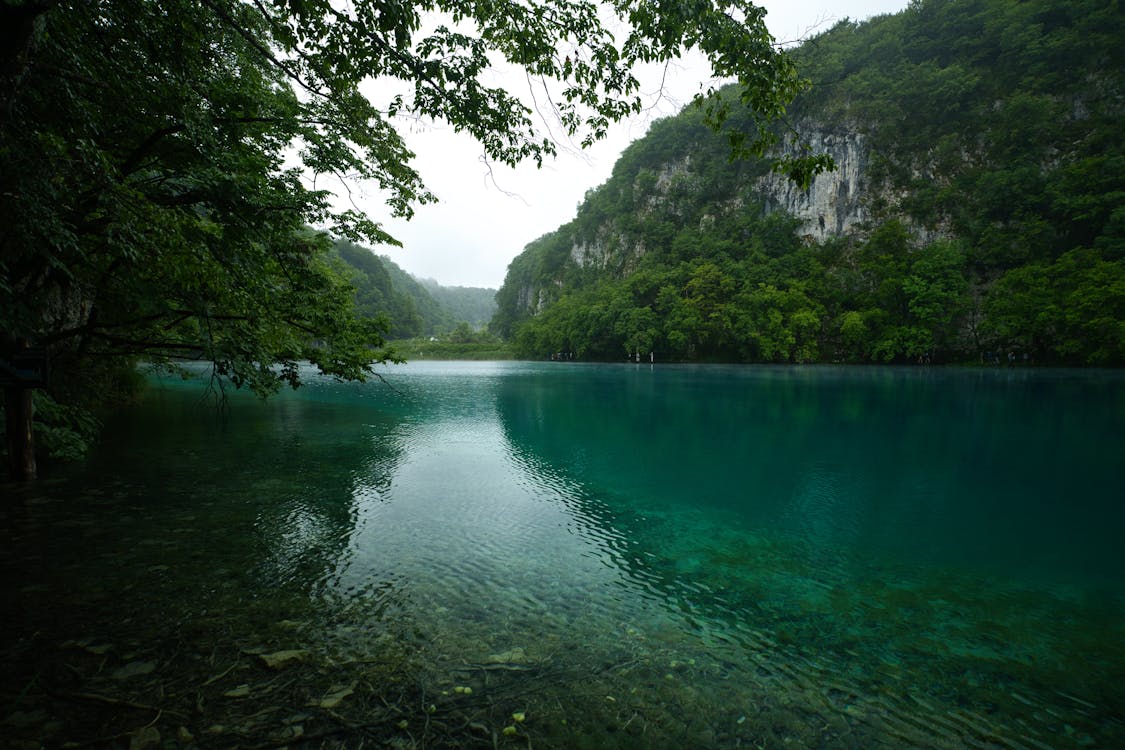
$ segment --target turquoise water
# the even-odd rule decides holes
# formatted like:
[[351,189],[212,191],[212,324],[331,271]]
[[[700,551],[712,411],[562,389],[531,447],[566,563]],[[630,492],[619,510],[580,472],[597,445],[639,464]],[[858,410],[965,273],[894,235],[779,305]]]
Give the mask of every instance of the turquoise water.
[[[16,606],[3,628],[9,730],[61,742],[126,735],[152,720],[167,743],[191,745],[178,728],[218,746],[271,742],[299,725],[310,746],[388,742],[402,746],[1008,748],[1125,747],[1125,464],[1125,374],[1107,372],[484,363],[417,363],[384,371],[389,384],[339,384],[323,378],[266,403],[235,393],[224,416],[202,402],[199,382],[159,381],[142,405],[110,422],[105,446],[72,475],[12,494],[4,514],[3,581]],[[308,652],[288,683],[254,662],[254,654],[285,650]],[[66,692],[114,696],[77,720],[51,701]],[[342,686],[353,691],[330,711],[316,702]],[[130,664],[153,664],[146,677],[112,677]],[[123,701],[165,710],[158,716],[128,714]],[[254,700],[233,699],[244,685]]]

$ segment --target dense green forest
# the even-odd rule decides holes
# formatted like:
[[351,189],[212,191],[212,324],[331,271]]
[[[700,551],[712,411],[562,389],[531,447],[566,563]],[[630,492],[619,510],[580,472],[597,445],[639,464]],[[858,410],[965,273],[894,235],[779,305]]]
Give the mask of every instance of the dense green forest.
[[[1125,89],[1125,16],[1111,0],[918,0],[903,12],[858,23],[844,20],[794,51],[799,70],[812,84],[791,106],[787,124],[802,135],[851,144],[863,173],[860,182],[822,174],[848,231],[832,232],[778,208],[784,200],[762,161],[731,161],[726,138],[705,126],[705,112],[693,107],[653,124],[648,135],[625,150],[607,183],[588,193],[573,221],[531,243],[510,265],[491,327],[529,358],[563,350],[584,358],[611,359],[653,351],[659,359],[767,362],[993,361],[996,356],[1045,363],[1096,365],[1125,363]],[[725,128],[750,128],[751,119],[734,107]]]
[[332,252],[344,263],[343,272],[355,288],[355,309],[359,315],[369,318],[385,318],[390,339],[399,339],[447,334],[463,322],[475,330],[485,326],[496,308],[494,289],[462,287],[445,287],[432,280],[418,281],[387,257],[375,255],[370,249],[347,240],[335,240]]

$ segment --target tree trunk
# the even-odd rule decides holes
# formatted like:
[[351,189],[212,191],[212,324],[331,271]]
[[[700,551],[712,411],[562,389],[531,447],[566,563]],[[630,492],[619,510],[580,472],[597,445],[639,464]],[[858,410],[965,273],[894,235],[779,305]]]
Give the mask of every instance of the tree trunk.
[[37,468],[35,458],[32,422],[33,410],[32,389],[11,386],[5,389],[5,407],[6,437],[10,478],[14,481],[29,481],[37,478]]
[[43,33],[45,14],[58,4],[58,0],[44,0],[40,2],[0,3],[0,118],[8,120],[20,86],[29,68],[36,37]]

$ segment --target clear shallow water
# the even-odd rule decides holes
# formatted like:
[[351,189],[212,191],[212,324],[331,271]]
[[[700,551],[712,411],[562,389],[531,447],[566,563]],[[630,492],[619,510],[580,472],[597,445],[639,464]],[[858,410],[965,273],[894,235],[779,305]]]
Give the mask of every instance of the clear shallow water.
[[24,491],[6,514],[5,584],[21,606],[5,628],[7,642],[25,643],[50,620],[51,638],[150,642],[157,639],[310,649],[328,670],[408,657],[414,683],[453,706],[467,685],[489,706],[461,739],[485,743],[514,710],[529,716],[509,742],[554,746],[1035,747],[1125,747],[1125,512],[1122,508],[1125,377],[1118,373],[837,368],[672,367],[496,363],[417,363],[387,371],[392,387],[318,381],[264,404],[237,395],[225,420],[199,402],[199,384],[163,381],[144,405],[112,423],[106,446],[74,477]]

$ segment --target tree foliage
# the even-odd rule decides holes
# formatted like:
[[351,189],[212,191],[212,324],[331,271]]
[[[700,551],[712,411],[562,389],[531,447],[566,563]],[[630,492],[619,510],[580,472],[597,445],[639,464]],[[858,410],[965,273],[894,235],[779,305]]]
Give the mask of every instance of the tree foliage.
[[[419,119],[440,121],[477,138],[487,159],[508,164],[551,157],[561,136],[589,144],[604,136],[609,124],[641,109],[635,66],[672,61],[690,47],[703,51],[717,76],[737,78],[743,100],[764,124],[801,88],[792,62],[773,45],[758,8],[744,0],[706,0],[688,5],[621,0],[606,5],[583,0],[430,0],[422,3],[364,0],[343,4],[321,0],[7,0],[0,7],[0,315],[4,336],[1,355],[29,346],[49,348],[58,373],[71,373],[94,357],[197,358],[214,362],[214,373],[264,394],[300,380],[299,362],[306,360],[340,378],[363,379],[370,363],[384,359],[385,322],[356,316],[350,283],[329,263],[329,239],[305,229],[312,225],[353,241],[394,242],[371,216],[339,206],[322,186],[328,178],[367,181],[379,189],[391,215],[409,217],[415,205],[433,200],[415,169],[399,128]],[[514,93],[490,83],[497,65],[522,67],[537,92],[536,111]],[[750,142],[774,137],[764,128]]]

